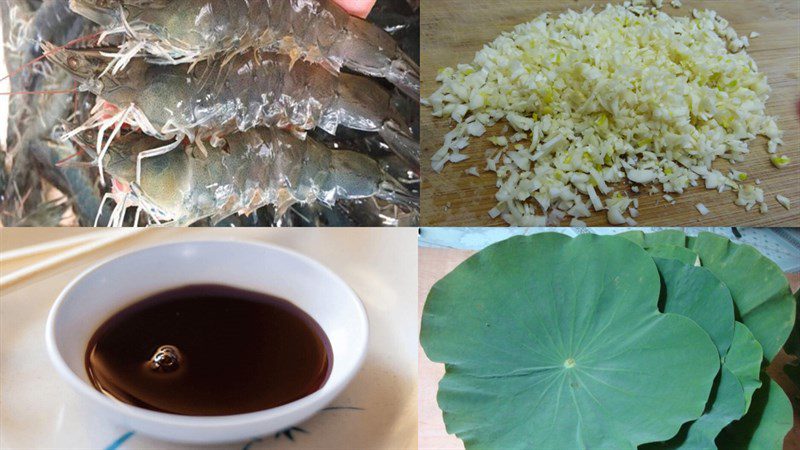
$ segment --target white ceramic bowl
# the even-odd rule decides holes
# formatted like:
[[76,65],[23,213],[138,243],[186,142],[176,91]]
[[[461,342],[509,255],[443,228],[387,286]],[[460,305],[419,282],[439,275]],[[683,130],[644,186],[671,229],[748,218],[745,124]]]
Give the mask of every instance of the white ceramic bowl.
[[[46,328],[46,342],[49,356],[58,372],[98,413],[120,425],[163,440],[187,443],[218,443],[239,441],[278,432],[305,420],[327,405],[341,392],[359,370],[366,353],[368,337],[368,322],[365,310],[359,298],[343,280],[318,262],[288,250],[268,245],[235,241],[197,241],[156,246],[115,257],[86,271],[68,285],[57,299],[49,315]],[[157,412],[133,406],[103,395],[90,384],[84,365],[84,356],[89,339],[99,325],[119,310],[150,294],[170,288],[197,283],[217,283],[272,294],[291,301],[315,319],[330,339],[333,353],[333,367],[329,378],[322,388],[309,396],[279,407],[246,414],[206,417],[186,416]]]

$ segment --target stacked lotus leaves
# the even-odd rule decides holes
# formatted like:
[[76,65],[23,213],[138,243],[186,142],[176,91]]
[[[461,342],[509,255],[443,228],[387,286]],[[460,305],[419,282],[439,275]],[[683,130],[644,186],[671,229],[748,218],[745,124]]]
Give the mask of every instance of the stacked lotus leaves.
[[793,421],[791,405],[780,387],[768,378],[763,368],[779,351],[794,327],[796,303],[782,270],[754,249],[707,232],[691,238],[676,230],[649,234],[633,232],[617,236],[582,235],[576,238],[550,233],[516,237],[494,244],[468,259],[434,285],[427,299],[422,320],[421,343],[429,358],[447,365],[437,397],[449,432],[461,438],[468,448],[492,449],[635,448],[642,446],[695,449],[734,448],[779,448]]

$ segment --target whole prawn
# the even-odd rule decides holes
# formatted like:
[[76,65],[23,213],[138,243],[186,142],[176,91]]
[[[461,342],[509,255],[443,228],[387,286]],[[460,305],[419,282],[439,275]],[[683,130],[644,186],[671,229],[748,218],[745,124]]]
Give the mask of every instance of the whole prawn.
[[[210,140],[213,146],[219,146],[225,136],[237,130],[244,131],[257,126],[289,127],[298,130],[307,130],[318,127],[333,135],[339,125],[359,130],[379,133],[389,144],[399,148],[405,153],[419,154],[418,145],[401,116],[392,105],[392,94],[371,79],[351,74],[333,75],[313,64],[298,61],[292,68],[288,57],[269,53],[238,55],[227,64],[217,61],[201,61],[191,74],[187,64],[170,66],[150,65],[140,59],[134,60],[122,71],[115,75],[104,73],[105,59],[95,50],[57,50],[48,44],[43,44],[50,60],[70,72],[82,86],[115,107],[117,112],[110,117],[108,111],[101,109],[84,125],[72,131],[72,135],[89,128],[100,128],[96,151],[101,155],[119,132],[123,123],[129,123],[162,140],[175,140],[172,144],[159,146],[148,153],[141,153],[141,159],[170,151],[185,137],[197,143],[205,153],[203,141]],[[104,131],[114,126],[112,133],[103,146]]]
[[[122,200],[124,204],[136,204],[158,222],[167,221],[169,225],[185,226],[206,218],[215,223],[236,213],[248,214],[265,205],[275,205],[279,216],[294,204],[319,202],[330,206],[340,200],[379,198],[409,208],[418,208],[416,201],[401,184],[382,170],[376,161],[360,153],[344,150],[332,150],[310,138],[302,140],[287,131],[260,127],[228,136],[225,151],[214,151],[204,158],[194,157],[199,150],[190,143],[185,149],[147,159],[142,165],[142,184],[134,183],[138,154],[156,144],[154,138],[135,132],[126,134],[113,143],[105,156],[105,168],[116,180],[130,185],[135,202],[127,202],[131,197]],[[91,144],[95,138],[92,131],[77,135],[92,155]],[[112,218],[112,223],[122,223],[118,218]],[[117,208],[118,214],[124,214],[124,208]]]
[[69,0],[72,10],[105,27],[107,34],[126,33],[130,38],[118,53],[119,58],[113,68],[117,71],[142,50],[148,53],[150,61],[163,64],[192,63],[220,54],[237,54],[252,48],[284,53],[293,61],[301,59],[322,65],[336,73],[343,67],[371,76],[383,77],[414,98],[419,99],[419,68],[396,44],[392,37],[380,28],[364,20],[351,16],[332,0]]

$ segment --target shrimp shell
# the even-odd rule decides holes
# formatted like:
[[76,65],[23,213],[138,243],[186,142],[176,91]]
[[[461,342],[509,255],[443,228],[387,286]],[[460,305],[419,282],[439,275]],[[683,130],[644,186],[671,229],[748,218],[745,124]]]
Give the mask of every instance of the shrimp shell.
[[[198,153],[192,145],[183,149],[143,160],[141,186],[131,182],[132,191],[146,211],[160,222],[168,221],[170,225],[185,226],[206,218],[216,223],[233,214],[249,214],[262,206],[274,205],[281,216],[292,204],[319,202],[330,206],[341,200],[380,198],[412,208],[417,207],[415,198],[399,183],[381,169],[376,161],[360,153],[344,150],[332,150],[311,139],[300,140],[288,132],[267,128],[258,128],[245,132],[228,136],[226,151],[211,152],[206,159],[189,156]],[[131,133],[114,142],[105,157],[104,168],[117,180],[128,182],[134,180],[138,153],[158,144],[154,139],[138,133]],[[81,137],[90,142],[95,138],[89,133]]]
[[[196,142],[210,139],[214,142],[221,142],[221,138],[235,131],[245,131],[256,126],[271,126],[307,130],[318,127],[333,135],[339,125],[359,130],[380,133],[388,143],[403,146],[405,153],[418,153],[418,147],[402,117],[394,108],[391,93],[369,78],[347,74],[335,76],[313,64],[298,62],[293,65],[288,57],[269,53],[239,55],[227,64],[217,61],[200,62],[191,74],[187,64],[170,66],[149,65],[141,60],[133,60],[124,71],[116,75],[105,74],[93,79],[85,78],[92,63],[81,51],[65,50],[51,56],[51,60],[72,73],[90,91],[124,111],[115,118],[117,122],[128,121],[152,136],[165,140],[187,136]],[[107,114],[102,113],[79,129],[110,127],[104,121]],[[84,62],[78,73],[71,66],[78,59]]]
[[209,58],[219,53],[228,54],[238,53],[254,48],[283,53],[290,56],[293,61],[301,59],[324,66],[337,73],[343,66],[366,75],[385,78],[415,99],[419,99],[419,68],[397,45],[391,36],[380,28],[364,20],[351,16],[332,0],[173,0],[161,2],[143,2],[139,0],[103,0],[105,4],[119,4],[118,8],[98,6],[98,0],[71,0],[71,7],[74,11],[108,28],[107,33],[126,33],[130,39],[120,50],[117,71],[129,60],[131,55],[143,50],[149,54],[149,61],[164,64],[195,62]]

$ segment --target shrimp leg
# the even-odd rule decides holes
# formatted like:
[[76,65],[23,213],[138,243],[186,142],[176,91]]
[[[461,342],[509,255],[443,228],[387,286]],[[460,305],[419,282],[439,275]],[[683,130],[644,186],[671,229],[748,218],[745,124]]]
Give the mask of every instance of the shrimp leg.
[[155,157],[170,152],[181,144],[181,140],[178,140],[166,145],[152,149],[143,151],[137,155],[136,160],[136,183],[141,184],[142,161],[147,158]]

